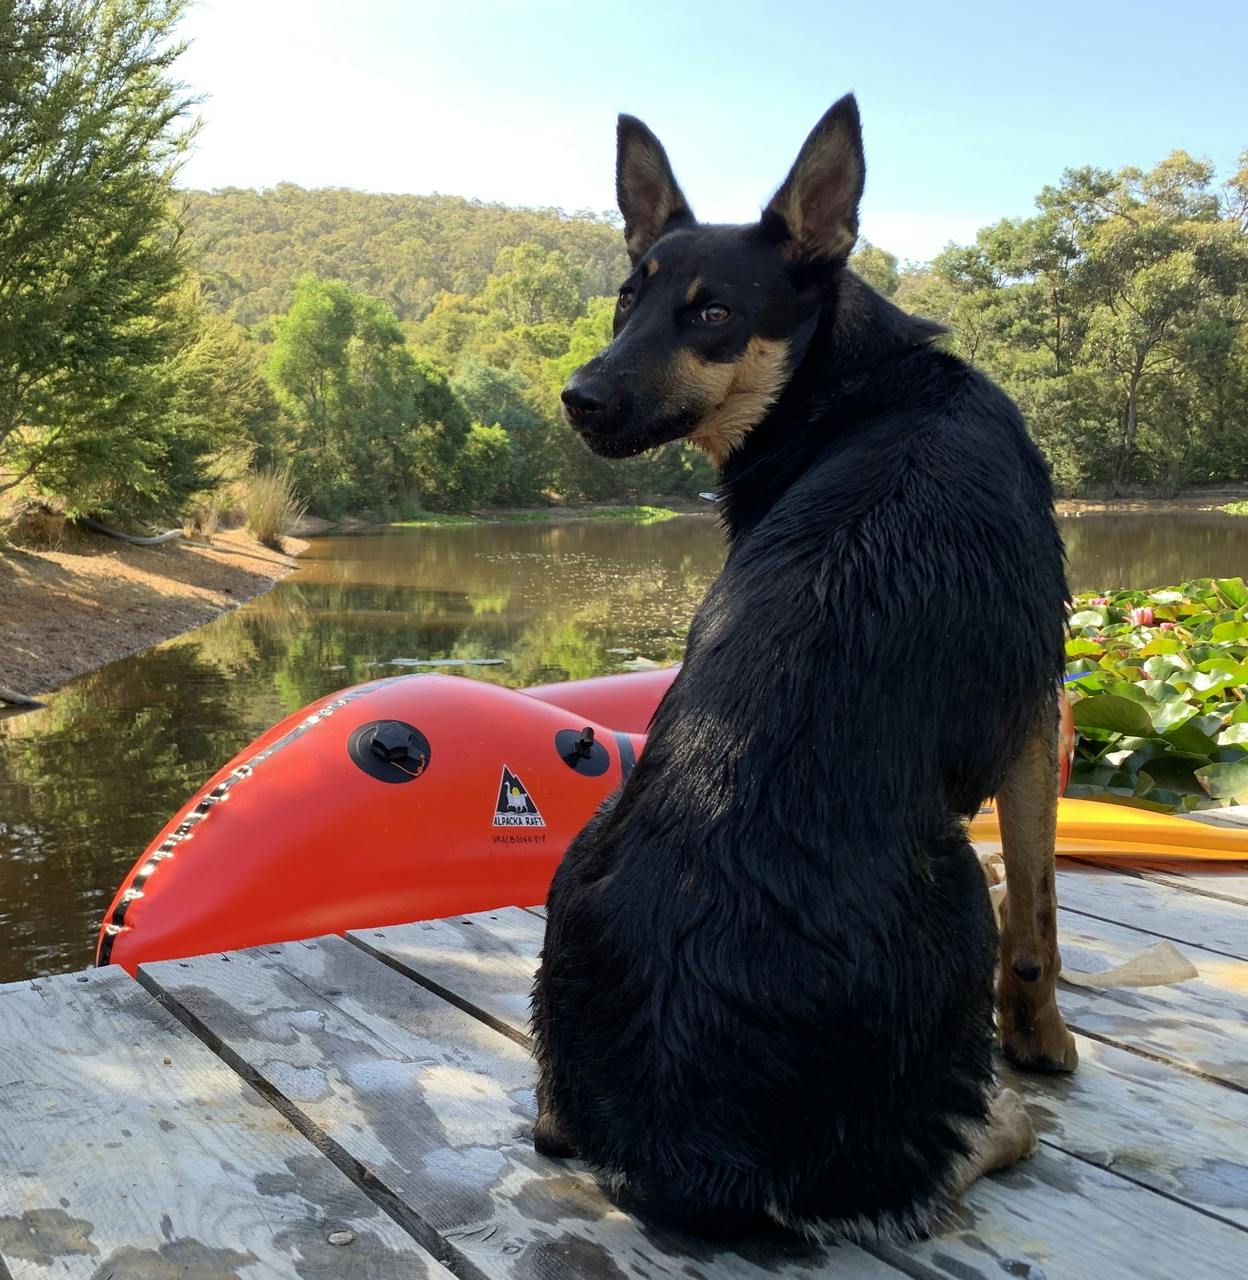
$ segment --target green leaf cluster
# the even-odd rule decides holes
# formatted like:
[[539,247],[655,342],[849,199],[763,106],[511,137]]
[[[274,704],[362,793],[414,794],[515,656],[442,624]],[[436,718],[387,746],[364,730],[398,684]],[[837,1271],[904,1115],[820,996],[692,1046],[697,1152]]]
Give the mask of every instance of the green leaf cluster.
[[1183,812],[1211,805],[1248,803],[1248,586],[1238,578],[1195,580],[1176,587],[1077,596],[1069,620],[1067,674],[1078,678],[1068,685],[1079,739],[1068,795],[1114,795],[1147,807]]

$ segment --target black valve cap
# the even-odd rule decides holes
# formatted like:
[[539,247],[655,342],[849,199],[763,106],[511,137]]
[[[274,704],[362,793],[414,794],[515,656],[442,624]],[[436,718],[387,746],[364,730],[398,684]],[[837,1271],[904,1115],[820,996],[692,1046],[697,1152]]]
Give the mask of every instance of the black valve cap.
[[353,762],[364,772],[378,781],[397,784],[409,782],[423,775],[431,761],[431,748],[427,738],[415,725],[392,719],[366,722],[352,730],[347,740],[347,752]]
[[407,726],[395,721],[387,721],[378,725],[369,748],[378,758],[393,763],[402,763],[419,752],[413,733]]
[[580,775],[586,777],[596,777],[606,772],[610,765],[610,757],[605,747],[595,740],[595,732],[592,726],[585,726],[582,730],[566,729],[558,731],[555,736],[555,747],[560,757],[566,765]]

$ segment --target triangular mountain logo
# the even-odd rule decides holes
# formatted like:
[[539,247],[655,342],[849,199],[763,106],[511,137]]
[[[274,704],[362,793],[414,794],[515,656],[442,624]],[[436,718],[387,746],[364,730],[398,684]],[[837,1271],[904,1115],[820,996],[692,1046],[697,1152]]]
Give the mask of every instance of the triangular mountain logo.
[[497,794],[493,823],[494,827],[544,827],[545,823],[534,801],[519,777],[504,765]]

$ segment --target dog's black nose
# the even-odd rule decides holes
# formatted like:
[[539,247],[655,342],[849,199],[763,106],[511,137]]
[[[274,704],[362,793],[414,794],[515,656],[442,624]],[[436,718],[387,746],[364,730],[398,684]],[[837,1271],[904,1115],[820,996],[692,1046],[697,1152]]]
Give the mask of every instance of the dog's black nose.
[[597,415],[601,415],[607,406],[607,396],[604,388],[593,380],[573,377],[563,389],[561,399],[570,422],[577,425],[587,423]]

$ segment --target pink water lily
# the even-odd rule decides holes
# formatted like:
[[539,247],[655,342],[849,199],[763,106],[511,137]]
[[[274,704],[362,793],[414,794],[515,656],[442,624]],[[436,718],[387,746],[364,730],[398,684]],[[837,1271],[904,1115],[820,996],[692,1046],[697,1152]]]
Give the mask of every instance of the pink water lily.
[[1159,625],[1159,629],[1165,631],[1174,631],[1177,625],[1172,621],[1162,621]]
[[1092,606],[1107,606],[1110,602],[1108,597],[1098,596],[1090,599],[1088,603]]
[[1154,611],[1151,607],[1144,606],[1131,609],[1129,616],[1131,621],[1137,625],[1144,626],[1151,626],[1155,624],[1155,616]]

